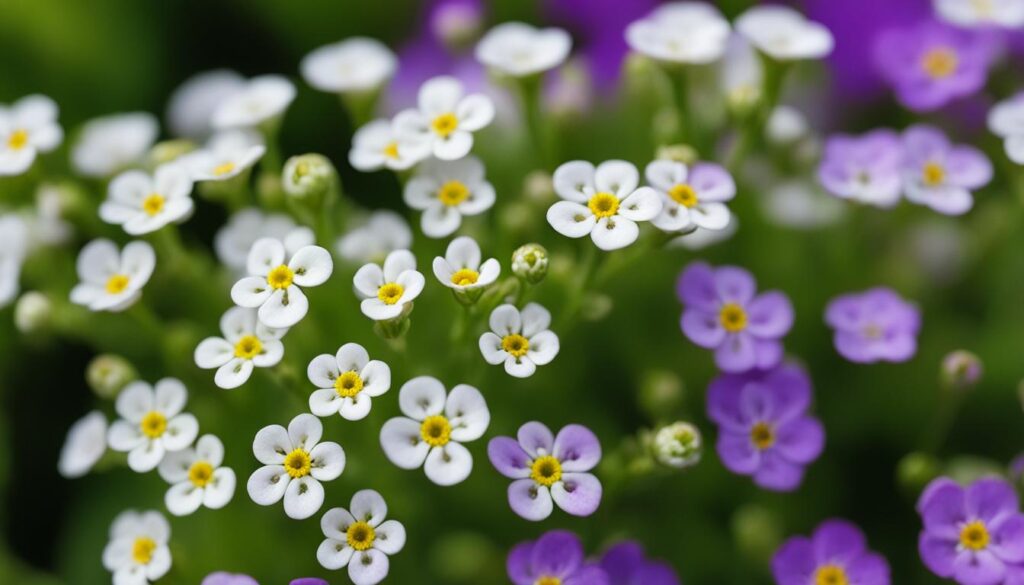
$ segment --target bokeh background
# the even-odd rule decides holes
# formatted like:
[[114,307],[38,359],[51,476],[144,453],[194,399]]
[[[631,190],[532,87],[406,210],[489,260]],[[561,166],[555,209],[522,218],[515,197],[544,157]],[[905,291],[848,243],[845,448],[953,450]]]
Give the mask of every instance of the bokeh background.
[[[843,207],[841,218],[824,226],[781,225],[763,204],[776,179],[755,174],[743,178],[734,208],[742,227],[729,242],[699,251],[672,249],[622,259],[597,285],[608,314],[556,330],[563,343],[558,359],[528,380],[515,380],[481,361],[473,339],[459,347],[446,342],[459,308],[440,287],[429,285],[414,313],[407,353],[402,356],[374,337],[349,288],[354,267],[339,266],[329,284],[311,292],[311,313],[286,339],[286,361],[303,373],[310,358],[356,340],[393,368],[393,388],[362,422],[325,419],[325,436],[345,446],[349,465],[340,479],[326,485],[326,508],[347,505],[355,490],[370,487],[384,493],[392,517],[406,524],[409,543],[392,561],[390,583],[504,583],[504,553],[514,544],[556,527],[576,530],[592,552],[622,537],[640,540],[651,555],[671,561],[685,583],[769,583],[767,553],[782,536],[807,532],[827,517],[844,517],[863,527],[873,548],[888,557],[896,584],[936,584],[918,560],[914,488],[898,478],[898,462],[910,452],[929,453],[962,473],[978,467],[1001,468],[1024,447],[1024,423],[1017,389],[1024,371],[1024,214],[998,146],[968,105],[931,118],[990,152],[1001,173],[968,217],[946,218],[905,206],[891,212]],[[82,374],[89,359],[103,350],[127,356],[149,382],[170,374],[185,380],[202,431],[220,435],[240,484],[228,508],[171,519],[174,569],[162,582],[193,585],[214,569],[248,573],[271,585],[302,575],[349,582],[316,564],[320,515],[301,523],[285,518],[280,506],[256,507],[245,494],[245,480],[256,466],[250,443],[257,429],[304,412],[310,387],[303,374],[284,387],[259,374],[240,391],[222,392],[190,360],[196,339],[215,333],[218,316],[230,304],[227,274],[199,287],[181,287],[158,275],[146,290],[147,300],[164,321],[169,343],[148,342],[126,316],[82,317],[80,335],[24,338],[13,327],[9,307],[0,316],[0,583],[96,585],[110,581],[99,560],[110,521],[124,508],[162,509],[166,484],[155,473],[140,475],[113,463],[85,478],[68,482],[56,475],[55,463],[67,427],[97,403]],[[297,80],[299,95],[286,116],[281,137],[285,155],[320,151],[338,163],[347,195],[365,207],[403,209],[399,184],[389,173],[357,174],[345,162],[352,129],[335,97],[314,92],[296,76],[300,57],[323,44],[358,34],[375,37],[421,61],[432,54],[412,40],[424,34],[425,5],[418,1],[355,2],[348,0],[176,0],[171,2],[34,0],[0,1],[0,103],[40,91],[61,104],[61,122],[73,140],[75,127],[91,116],[135,109],[162,113],[172,89],[194,73],[223,66],[250,75],[279,72]],[[798,316],[786,350],[809,370],[815,385],[815,411],[826,425],[827,449],[795,493],[771,494],[724,470],[713,451],[715,429],[704,413],[704,391],[715,373],[710,355],[686,341],[679,331],[674,279],[696,257],[750,268],[763,288],[780,288],[792,298]],[[607,457],[600,471],[608,493],[597,515],[579,520],[558,512],[539,524],[514,516],[504,499],[507,482],[487,463],[484,439],[470,445],[477,465],[469,481],[452,488],[435,487],[419,472],[403,472],[386,461],[376,439],[381,424],[396,413],[399,384],[421,373],[437,376],[449,387],[464,381],[482,388],[494,417],[486,437],[513,433],[523,421],[540,420],[555,429],[573,421],[588,425],[599,435]],[[560,160],[624,158],[642,166],[654,156],[647,103],[615,84],[622,27],[657,3],[645,0],[543,1],[504,0],[487,4],[489,22],[520,20],[569,26],[578,45],[614,55],[599,68],[590,111],[559,120]],[[816,131],[905,125],[917,119],[897,106],[859,64],[855,40],[868,38],[887,20],[912,19],[929,8],[923,0],[822,0],[802,7],[835,27],[838,52],[830,63],[802,68],[786,99],[805,107]],[[581,245],[556,236],[543,221],[543,205],[524,204],[523,179],[537,167],[523,140],[498,140],[487,130],[478,145],[500,199],[488,216],[466,227],[505,265],[513,248],[532,239],[550,246],[555,272],[535,295],[558,317]],[[875,285],[889,285],[919,304],[925,317],[919,353],[909,364],[857,366],[838,357],[821,316],[828,298]],[[629,447],[639,431],[678,418],[700,426],[707,445],[702,463],[686,472],[645,472]],[[938,381],[941,357],[955,348],[971,349],[984,361],[985,378],[948,416]],[[226,220],[222,208],[204,202],[184,231],[188,246],[207,251],[214,232]],[[26,278],[43,273],[71,288],[74,249],[31,261]],[[422,268],[444,248],[417,232],[415,250]],[[1008,66],[989,84],[1005,92],[1017,88],[1021,77]],[[456,63],[438,57],[422,69],[424,78]],[[719,2],[728,17],[740,13],[749,1]],[[408,101],[418,80],[394,89]],[[60,175],[63,153],[46,170]]]

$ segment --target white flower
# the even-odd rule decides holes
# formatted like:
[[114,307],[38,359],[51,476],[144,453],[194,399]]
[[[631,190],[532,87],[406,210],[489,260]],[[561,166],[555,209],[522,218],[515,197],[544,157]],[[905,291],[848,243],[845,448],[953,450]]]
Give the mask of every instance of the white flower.
[[122,225],[128,235],[140,235],[153,232],[171,223],[185,221],[193,212],[193,202],[190,196],[193,184],[186,170],[181,165],[168,164],[160,166],[152,176],[142,171],[128,171],[117,176],[109,185],[107,198],[99,207],[99,217],[107,223]]
[[395,520],[386,520],[387,506],[382,496],[375,490],[366,489],[356,492],[351,501],[349,510],[341,508],[332,508],[321,518],[321,528],[326,538],[317,549],[317,559],[325,569],[337,570],[348,566],[349,576],[354,585],[375,585],[383,580],[389,573],[389,556],[401,552],[406,540],[406,533],[403,525]]
[[281,241],[271,238],[262,238],[254,243],[247,261],[247,270],[250,276],[244,277],[235,283],[231,291],[232,300],[241,307],[259,308],[258,315],[260,322],[271,328],[285,328],[293,326],[304,317],[308,309],[308,301],[300,287],[314,287],[324,283],[330,276],[333,270],[333,261],[328,251],[321,247],[310,245],[297,250],[286,265],[286,247]]
[[998,26],[1008,28],[1018,28],[1024,25],[1024,0],[933,0],[935,11],[940,18],[954,25],[967,28],[983,28],[991,26]]
[[110,539],[103,551],[102,560],[104,567],[113,573],[113,585],[144,585],[158,580],[166,574],[171,566],[171,556],[168,544],[171,532],[169,522],[157,511],[138,512],[130,510],[118,514],[110,528]]
[[762,60],[752,46],[742,35],[734,34],[728,40],[723,59],[719,64],[719,83],[729,105],[744,112],[755,104],[760,95],[763,83],[764,71]]
[[40,95],[31,95],[21,99],[9,107],[0,106],[0,176],[20,175],[31,167],[39,153],[45,153],[54,150],[63,141],[63,130],[57,122],[58,107],[50,98]]
[[639,173],[632,164],[624,161],[614,160],[601,163],[596,169],[591,163],[584,161],[572,161],[563,164],[555,170],[553,181],[556,192],[564,201],[557,202],[550,207],[547,213],[547,221],[559,233],[572,238],[579,238],[590,235],[597,247],[603,250],[612,250],[625,247],[636,241],[639,234],[638,221],[648,221],[658,216],[662,208],[661,197],[651,187],[639,187]]
[[360,307],[364,315],[376,321],[385,321],[395,319],[403,313],[405,306],[415,300],[422,291],[425,281],[423,275],[416,270],[416,259],[409,250],[397,250],[388,254],[382,266],[374,263],[365,264],[354,275],[353,281],[356,294],[363,298]]
[[116,411],[122,418],[111,424],[108,434],[108,444],[114,450],[128,453],[128,466],[136,472],[147,472],[157,467],[167,452],[179,451],[191,445],[198,433],[198,421],[192,414],[182,412],[187,401],[188,395],[186,388],[179,380],[165,377],[152,386],[142,381],[131,382],[118,394],[115,404]]
[[487,210],[495,203],[496,195],[493,186],[485,180],[485,171],[483,163],[473,155],[454,161],[429,159],[421,165],[417,174],[404,187],[404,200],[409,207],[423,211],[421,218],[421,227],[425,235],[434,238],[442,238],[452,234],[460,227],[463,216],[477,215]]
[[521,311],[511,304],[502,305],[494,309],[489,318],[490,331],[485,333],[480,337],[479,346],[485,361],[492,365],[504,364],[507,373],[518,378],[525,378],[534,374],[538,365],[545,365],[551,362],[559,352],[560,346],[558,337],[550,330],[551,316],[548,310],[536,303],[529,303]]
[[831,53],[834,43],[833,37],[828,28],[819,23],[808,20],[803,14],[789,7],[772,5],[758,5],[749,9],[738,17],[735,22],[736,30],[745,37],[753,46],[773,59],[783,61],[807,59],[820,59]]
[[398,249],[409,249],[412,243],[412,232],[406,220],[396,212],[388,210],[378,210],[371,213],[368,218],[339,238],[336,245],[337,252],[345,260],[359,263],[380,262],[391,252]]
[[221,181],[230,179],[250,168],[265,154],[266,149],[259,135],[250,131],[234,130],[215,134],[203,148],[183,156],[179,161],[189,170],[194,181]]
[[700,250],[728,240],[738,231],[738,220],[734,214],[730,211],[729,221],[725,228],[718,230],[710,230],[698,227],[694,231],[681,236],[674,239],[668,243],[667,247],[672,248],[677,248],[681,247],[691,251]]
[[402,386],[399,396],[399,407],[405,417],[392,418],[383,425],[380,436],[381,445],[389,460],[402,469],[414,469],[423,466],[426,477],[437,485],[450,486],[461,482],[469,476],[472,469],[472,455],[462,443],[476,440],[484,434],[490,422],[490,414],[483,396],[476,388],[464,384],[456,385],[449,394],[438,379],[427,376],[410,379]]
[[351,149],[349,153],[349,162],[355,169],[366,172],[378,170],[385,167],[391,170],[406,170],[430,155],[432,148],[429,138],[417,135],[399,136],[396,132],[392,122],[382,119],[376,119],[359,128],[353,136]]
[[287,430],[279,425],[271,425],[263,428],[256,434],[253,444],[253,454],[264,466],[254,472],[248,480],[247,489],[252,500],[259,505],[268,506],[284,499],[284,509],[287,516],[294,519],[305,519],[316,513],[324,502],[324,490],[321,482],[334,480],[343,472],[346,462],[345,452],[339,444],[332,442],[320,442],[323,430],[320,420],[311,414],[305,413],[292,418]]
[[473,145],[473,133],[490,124],[494,117],[495,111],[492,101],[484,94],[471,94],[465,97],[462,83],[453,77],[441,76],[428,80],[420,89],[418,96],[418,109],[408,109],[401,112],[394,119],[394,130],[400,142],[427,142],[434,156],[446,160],[454,160],[467,156]]
[[170,98],[167,109],[166,116],[168,127],[174,135],[195,140],[203,140],[210,135],[213,130],[211,122],[213,113],[222,102],[245,87],[245,79],[235,71],[223,69],[200,72],[191,77],[175,89]]
[[298,249],[316,243],[312,230],[305,226],[297,227],[291,217],[280,213],[266,213],[258,208],[246,208],[231,215],[227,223],[214,236],[214,249],[220,261],[234,271],[244,271],[249,253],[256,240],[265,237],[275,238],[283,242],[288,254],[294,254]]
[[35,198],[34,215],[29,218],[30,240],[33,245],[50,246],[64,244],[69,240],[73,232],[73,226],[63,218],[65,204],[62,195],[62,188],[53,184],[44,183],[36,190]]
[[992,107],[988,114],[988,126],[991,132],[1004,139],[1004,148],[1009,159],[1018,165],[1024,165],[1024,92],[998,103]]
[[102,412],[94,410],[74,423],[69,429],[60,453],[57,467],[59,474],[66,478],[76,478],[81,477],[88,473],[99,460],[106,451],[107,443],[106,439],[108,430],[107,421]]
[[108,177],[123,169],[134,165],[140,162],[154,143],[159,133],[159,127],[156,118],[149,113],[139,112],[112,115],[94,119],[86,123],[71,153],[72,166],[79,174],[90,177]]
[[310,382],[318,388],[309,398],[310,411],[321,418],[337,414],[348,420],[361,420],[368,415],[372,405],[370,399],[384,394],[390,389],[391,375],[389,365],[379,360],[370,360],[365,347],[355,343],[347,343],[339,348],[336,355],[320,354],[308,364],[307,373]]
[[280,340],[288,330],[269,328],[257,320],[257,311],[251,308],[233,307],[225,312],[220,321],[220,326],[223,337],[209,337],[200,342],[194,353],[194,359],[197,366],[204,369],[217,369],[214,380],[218,387],[228,389],[237,388],[247,381],[255,367],[271,367],[279,363],[283,356],[284,346]]
[[433,264],[433,271],[436,278],[445,286],[457,291],[466,291],[483,288],[495,282],[499,275],[501,270],[499,262],[492,257],[481,264],[481,250],[474,238],[463,236],[452,240],[448,246],[444,257],[435,257]]
[[374,39],[365,37],[354,37],[336,43],[320,47],[303,58],[300,64],[301,75],[309,85],[318,90],[335,93],[364,92],[372,91],[380,87],[393,75],[396,68],[397,59],[392,51],[382,43]]
[[761,201],[766,216],[779,226],[796,229],[816,229],[834,224],[843,217],[846,208],[838,198],[832,197],[821,191],[818,185],[802,179],[790,179],[778,182],[768,189]]
[[538,29],[530,25],[519,22],[501,23],[488,31],[476,46],[475,54],[477,61],[504,74],[516,77],[522,77],[539,73],[558,67],[566,60],[571,50],[572,42],[568,33],[564,30],[557,28]]
[[667,232],[675,232],[699,227],[712,230],[724,229],[729,220],[729,211],[724,202],[730,200],[735,196],[736,186],[730,174],[717,164],[700,162],[689,167],[683,163],[667,160],[655,160],[647,165],[645,172],[647,181],[661,196],[663,205],[661,213],[650,221],[656,227]]
[[690,423],[679,421],[658,429],[653,438],[653,448],[656,459],[662,464],[672,468],[681,469],[691,467],[700,461],[702,448],[702,438],[699,429]]
[[765,134],[769,142],[776,145],[790,145],[808,136],[810,129],[810,125],[804,113],[797,108],[780,103],[771,113],[766,123]]
[[163,479],[172,485],[166,493],[165,502],[168,510],[175,516],[181,516],[193,513],[201,506],[213,509],[220,509],[229,503],[233,496],[236,484],[236,477],[233,469],[222,467],[224,452],[224,445],[216,436],[208,434],[199,438],[194,448],[190,447],[170,454],[159,465],[158,472]]
[[127,244],[121,252],[112,241],[105,239],[98,239],[92,241],[83,248],[78,257],[76,265],[80,282],[71,290],[70,299],[73,303],[85,306],[94,311],[121,311],[131,306],[141,297],[143,288],[151,276],[156,264],[156,256],[151,245],[142,241],[134,241]]
[[279,119],[294,99],[296,94],[296,87],[287,78],[277,75],[264,75],[249,79],[241,89],[223,99],[213,112],[211,121],[213,128],[219,130],[241,128],[252,128]]
[[21,270],[29,248],[29,227],[23,218],[19,215],[13,213],[0,215],[0,309],[11,303],[18,294],[20,289],[19,282]]
[[716,8],[703,2],[684,1],[668,3],[657,8],[646,17],[630,24],[625,33],[627,42],[634,51],[658,60],[675,63],[704,64],[719,60],[724,53],[730,34],[730,25]]

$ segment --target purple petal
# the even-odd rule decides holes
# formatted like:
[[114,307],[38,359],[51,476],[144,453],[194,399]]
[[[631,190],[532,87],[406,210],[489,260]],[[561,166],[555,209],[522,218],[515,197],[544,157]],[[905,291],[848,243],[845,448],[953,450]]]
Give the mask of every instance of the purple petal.
[[859,556],[848,563],[845,570],[851,583],[867,585],[890,585],[891,580],[890,573],[890,568],[885,558],[880,555],[873,553],[867,553]]
[[1020,565],[1007,565],[1006,570],[1006,578],[1003,585],[1024,585],[1024,564]]
[[683,332],[690,341],[703,348],[712,349],[720,346],[725,339],[727,334],[717,314],[698,309],[688,309],[683,312],[680,325]]
[[537,485],[532,479],[520,479],[510,483],[507,493],[510,507],[518,516],[531,521],[538,521],[548,517],[553,509],[553,505],[550,490],[546,487]]
[[714,278],[716,290],[720,299],[724,302],[730,302],[745,306],[752,300],[756,292],[756,282],[750,273],[744,269],[733,266],[724,266],[715,270]]
[[632,541],[625,541],[617,544],[608,549],[601,558],[601,566],[616,585],[627,583],[632,574],[642,566],[645,561],[643,549],[640,544]]
[[813,542],[815,557],[819,562],[825,563],[835,561],[844,566],[867,550],[864,536],[860,529],[851,523],[843,520],[833,519],[824,522],[818,526],[813,535]]
[[531,565],[535,541],[519,543],[509,552],[506,563],[506,567],[509,578],[515,585],[534,585],[536,579]]
[[858,332],[852,332],[839,330],[834,334],[834,345],[837,351],[841,356],[850,361],[856,363],[870,363],[878,360],[876,354],[872,349],[872,344]]
[[590,473],[567,473],[562,476],[562,481],[551,486],[551,495],[555,503],[564,511],[574,516],[587,516],[595,512],[600,505],[602,494],[602,487],[600,481]]
[[675,570],[668,563],[654,561],[646,563],[638,572],[634,573],[632,584],[639,585],[680,585],[680,580]]
[[767,450],[762,453],[760,468],[755,473],[753,478],[755,484],[766,489],[777,491],[791,491],[796,489],[802,481],[805,467],[788,461],[772,450]]
[[762,383],[769,388],[773,399],[775,420],[781,423],[803,415],[809,407],[812,392],[810,379],[803,369],[795,365],[787,364],[769,372],[765,376]]
[[698,162],[691,167],[690,171],[689,182],[698,193],[700,201],[715,202],[726,201],[734,197],[736,190],[735,183],[731,175],[722,167],[716,164],[703,162]]
[[984,186],[991,181],[993,173],[992,163],[983,153],[974,147],[966,146],[957,146],[951,150],[946,160],[946,170],[950,181],[959,186],[973,190]]
[[693,308],[708,312],[717,312],[720,302],[715,286],[715,272],[708,264],[701,262],[693,262],[688,265],[678,279],[676,289],[679,300],[688,308]]
[[994,553],[1005,562],[1018,563],[1024,562],[1024,515],[1016,513],[1007,519],[990,527],[992,534],[992,541],[989,546]]
[[740,403],[743,388],[748,382],[748,376],[726,374],[719,376],[710,383],[707,394],[707,408],[708,416],[725,430],[740,434],[749,432],[749,422],[743,417]]
[[767,370],[775,367],[781,362],[784,356],[784,348],[781,342],[777,340],[755,339],[756,368],[762,370]]
[[510,437],[499,436],[492,439],[488,444],[488,455],[491,462],[497,471],[506,477],[516,479],[529,477],[530,458],[518,442]]
[[825,322],[830,326],[837,329],[850,330],[858,330],[863,326],[864,314],[859,294],[847,294],[834,298],[828,303],[825,313]]
[[522,425],[518,431],[517,436],[518,442],[531,457],[535,457],[540,453],[549,455],[552,451],[554,439],[550,430],[540,422],[532,421]]
[[939,577],[950,578],[954,572],[954,562],[958,553],[957,550],[958,540],[942,537],[923,531],[920,535],[918,544],[919,554],[924,565]]
[[811,417],[805,417],[783,424],[776,429],[776,441],[774,448],[784,457],[790,461],[805,465],[811,463],[819,457],[824,447],[825,437],[824,428],[818,420]]
[[583,567],[562,581],[562,585],[608,585],[611,583],[607,575],[603,569],[596,565],[589,565]]
[[917,501],[915,508],[919,514],[923,514],[923,509],[934,494],[949,486],[951,486],[957,489],[963,489],[954,481],[947,477],[939,477],[929,483],[922,492]]
[[563,471],[570,472],[583,472],[591,470],[600,461],[602,453],[600,444],[596,435],[586,427],[578,424],[570,424],[561,429],[555,439],[553,447],[553,455],[561,462]]
[[743,419],[750,422],[767,422],[774,421],[777,417],[777,404],[776,395],[769,384],[763,379],[747,383],[742,389],[740,399],[740,406]]
[[539,576],[544,575],[562,578],[571,575],[581,566],[583,559],[583,549],[582,544],[577,536],[571,532],[563,530],[554,530],[546,533],[537,540],[532,552],[531,563],[534,573]]
[[949,539],[959,539],[959,526],[968,520],[964,503],[966,498],[964,490],[955,484],[944,484],[932,490],[920,511],[924,525],[926,531]]
[[776,291],[769,291],[759,295],[750,302],[746,308],[748,318],[747,329],[757,337],[778,338],[787,334],[793,325],[794,317],[793,307],[788,297],[783,293]]
[[999,585],[1005,576],[1006,572],[1005,564],[991,552],[986,549],[972,553],[964,552],[958,555],[954,561],[953,579],[964,585]]
[[807,585],[811,582],[817,567],[811,541],[804,537],[795,537],[786,541],[778,550],[773,557],[771,563],[772,573],[778,585]]
[[967,488],[964,501],[967,515],[971,518],[978,518],[989,524],[1003,514],[1015,514],[1019,508],[1016,494],[1014,490],[1008,483],[1000,479],[988,478],[976,481]]
[[716,445],[716,450],[724,466],[733,473],[744,475],[749,475],[755,472],[761,465],[762,453],[755,448],[747,434],[736,434],[723,432],[719,435]]
[[722,371],[730,373],[739,373],[751,370],[756,364],[755,344],[752,337],[747,332],[741,332],[734,334],[729,334],[724,341],[715,351],[715,363]]

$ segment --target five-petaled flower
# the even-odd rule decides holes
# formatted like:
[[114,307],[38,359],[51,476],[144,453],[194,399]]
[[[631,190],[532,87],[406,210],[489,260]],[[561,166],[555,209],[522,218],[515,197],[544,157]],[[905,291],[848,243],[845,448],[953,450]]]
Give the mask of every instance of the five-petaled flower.
[[556,357],[560,348],[559,338],[550,330],[551,316],[549,311],[537,303],[529,303],[521,310],[510,304],[501,305],[493,310],[489,319],[490,331],[484,333],[479,340],[479,346],[485,361],[493,365],[503,364],[507,373],[517,378],[524,378],[534,375],[537,365],[546,365]]
[[799,536],[788,539],[775,553],[772,560],[772,571],[777,585],[806,585],[810,584],[847,585],[890,585],[890,569],[884,557],[869,550],[862,532],[857,526],[844,520],[832,519],[819,524],[810,538]]
[[142,585],[159,580],[170,570],[172,560],[168,543],[171,532],[170,526],[165,517],[156,511],[137,512],[130,509],[116,516],[110,528],[110,539],[103,551],[102,559],[104,567],[113,573],[113,584],[118,585]]
[[473,133],[489,125],[494,117],[494,106],[490,99],[482,94],[464,95],[462,83],[453,77],[441,76],[429,80],[421,87],[418,97],[418,108],[408,109],[401,112],[394,119],[394,130],[399,141],[426,142],[435,157],[445,160],[455,160],[466,156],[473,147]]
[[375,585],[385,579],[389,572],[389,556],[399,553],[405,545],[406,535],[404,526],[396,520],[385,520],[388,509],[383,497],[375,490],[365,489],[354,493],[348,510],[341,508],[331,508],[321,519],[322,532],[326,538],[317,549],[317,559],[324,568],[334,571],[348,566],[348,574],[354,585]]
[[117,247],[111,240],[99,239],[91,242],[84,247],[78,256],[76,267],[81,282],[72,289],[69,297],[73,303],[85,306],[94,311],[121,311],[128,308],[141,298],[143,288],[151,276],[156,264],[155,252],[150,244],[142,241],[133,241],[126,245],[122,251],[118,251]]
[[411,309],[412,303],[422,291],[425,281],[423,275],[416,270],[416,259],[409,250],[397,250],[388,254],[382,266],[374,263],[365,264],[355,274],[353,280],[356,293],[363,298],[360,307],[364,315],[376,321],[390,321],[398,318]]
[[185,387],[178,379],[165,378],[156,382],[154,386],[142,381],[133,382],[124,388],[117,397],[114,407],[121,418],[110,425],[108,435],[109,446],[116,451],[128,452],[128,466],[136,472],[147,472],[157,467],[168,452],[180,451],[192,444],[198,432],[198,420],[191,414],[182,412],[187,401],[188,393]]
[[223,337],[209,337],[200,342],[194,353],[194,359],[197,366],[204,369],[217,369],[214,379],[216,385],[221,388],[230,389],[237,388],[246,382],[252,374],[254,367],[271,367],[279,363],[284,353],[284,344],[280,341],[288,329],[276,329],[268,327],[258,320],[257,311],[251,308],[239,307],[232,307],[225,312],[220,321],[220,326]]
[[254,243],[247,261],[247,270],[250,276],[244,277],[235,283],[231,290],[231,298],[239,307],[258,308],[259,321],[268,327],[279,329],[293,326],[305,316],[308,310],[308,300],[300,287],[313,287],[323,284],[333,272],[333,261],[328,251],[321,247],[310,245],[297,250],[285,264],[287,249],[279,239],[263,238]]
[[425,235],[432,238],[442,238],[453,234],[461,225],[463,216],[471,216],[480,214],[492,207],[496,198],[494,187],[485,180],[485,171],[483,163],[473,155],[454,161],[428,159],[421,164],[415,176],[404,186],[404,202],[411,208],[422,211],[421,227]]
[[193,202],[190,196],[193,184],[189,174],[181,164],[167,164],[158,168],[153,176],[141,171],[128,171],[119,175],[110,183],[107,199],[99,206],[99,217],[108,223],[121,225],[128,235],[141,235],[155,231],[169,224],[186,221],[193,211]]
[[337,414],[348,420],[359,420],[365,418],[370,412],[372,398],[383,395],[390,389],[391,381],[390,366],[379,360],[370,360],[369,355],[364,347],[355,343],[346,343],[339,348],[336,355],[322,354],[314,358],[308,365],[307,374],[310,381],[318,389],[311,394],[309,400],[310,411],[321,418]]
[[198,439],[194,447],[190,447],[170,454],[161,462],[158,468],[159,473],[164,480],[172,484],[165,496],[165,503],[169,511],[174,515],[179,516],[191,514],[201,506],[213,509],[220,509],[229,503],[233,496],[236,484],[236,477],[233,470],[222,466],[224,454],[224,445],[215,435],[204,435]]
[[730,220],[730,212],[725,203],[735,197],[736,185],[730,174],[721,166],[713,163],[699,162],[689,167],[682,163],[666,160],[655,160],[645,168],[647,183],[661,194],[663,206],[661,212],[651,220],[652,225],[663,231],[675,232],[700,228],[715,230],[724,230]]

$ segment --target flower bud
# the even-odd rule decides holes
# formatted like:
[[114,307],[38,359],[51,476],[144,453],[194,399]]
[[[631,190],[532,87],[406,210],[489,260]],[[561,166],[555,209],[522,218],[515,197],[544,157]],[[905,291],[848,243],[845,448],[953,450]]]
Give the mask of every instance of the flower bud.
[[531,171],[525,178],[523,187],[526,198],[536,202],[546,203],[555,198],[555,195],[552,176],[549,172],[541,170]]
[[656,158],[680,162],[688,165],[695,163],[699,157],[698,152],[692,146],[685,144],[673,144],[659,147],[656,153]]
[[430,19],[430,26],[432,34],[450,49],[459,50],[471,45],[479,35],[483,22],[482,6],[474,2],[442,2],[437,5]]
[[87,367],[86,374],[87,382],[96,395],[102,398],[113,399],[129,383],[139,378],[138,374],[134,367],[123,357],[112,354],[101,354],[93,359]]
[[679,421],[656,430],[652,446],[656,460],[663,465],[677,469],[683,469],[697,464],[700,460],[702,452],[702,439],[699,429],[690,423]]
[[45,329],[50,325],[53,312],[53,307],[49,298],[42,293],[35,291],[28,291],[20,296],[14,310],[14,322],[19,331],[26,334],[37,332]]
[[285,193],[293,198],[311,202],[318,208],[321,203],[330,196],[336,186],[338,179],[336,170],[330,160],[320,154],[306,154],[291,157],[286,163],[283,170],[282,183]]
[[656,370],[645,373],[640,387],[639,400],[639,406],[652,420],[665,419],[674,415],[682,406],[684,399],[684,384],[678,375],[668,370]]
[[782,535],[779,520],[776,514],[767,508],[752,504],[748,504],[736,511],[732,518],[731,525],[733,536],[738,548],[743,555],[760,564],[766,564],[778,547],[782,539]]
[[900,486],[910,494],[918,494],[931,481],[939,475],[940,469],[940,463],[934,456],[920,452],[913,452],[904,456],[897,465],[897,479]]
[[946,355],[943,359],[941,369],[941,381],[946,388],[958,390],[970,390],[979,383],[982,377],[983,370],[980,358],[971,352],[964,350],[955,350]]
[[544,279],[548,271],[549,261],[547,250],[539,244],[529,243],[518,248],[512,253],[512,273],[531,284],[536,285]]
[[947,463],[944,475],[948,475],[953,480],[964,485],[968,484],[985,477],[996,477],[1003,476],[1005,470],[1004,466],[995,461],[986,458],[966,455],[951,458]]
[[196,149],[196,144],[188,140],[180,139],[160,142],[154,145],[150,150],[147,157],[150,166],[154,168],[158,167],[176,160],[182,156]]

